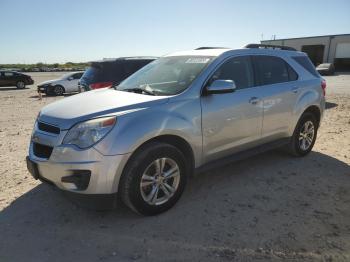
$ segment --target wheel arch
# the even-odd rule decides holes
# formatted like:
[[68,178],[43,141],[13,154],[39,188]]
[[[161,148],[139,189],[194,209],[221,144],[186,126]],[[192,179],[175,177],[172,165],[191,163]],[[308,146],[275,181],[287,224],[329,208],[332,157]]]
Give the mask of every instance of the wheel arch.
[[177,135],[169,134],[164,134],[152,138],[148,140],[147,140],[137,147],[130,157],[128,161],[128,163],[135,153],[137,152],[150,143],[155,142],[159,142],[169,144],[175,147],[181,151],[184,154],[185,158],[189,160],[189,166],[188,166],[191,172],[194,170],[195,164],[195,159],[194,152],[190,144],[183,138]]
[[318,122],[319,125],[321,118],[321,111],[319,107],[315,105],[310,105],[312,106],[307,107],[301,115],[300,117],[304,114],[306,113],[310,113],[314,115],[316,118]]
[[67,92],[66,91],[66,87],[65,89],[64,85],[60,84],[62,83],[58,83],[53,85],[53,89],[57,86],[59,86],[63,88],[63,93]]
[[[149,145],[156,142],[165,143],[173,146],[180,150],[183,153],[186,160],[189,159],[189,164],[187,167],[189,175],[193,174],[195,162],[194,153],[190,145],[186,140],[179,136],[175,135],[159,135],[148,140],[138,146],[128,158],[123,167],[120,177],[114,181],[115,188],[118,195],[120,196],[122,190],[121,188],[123,179],[125,179],[126,171],[128,167],[134,159],[134,156],[144,148]],[[133,207],[132,210],[136,211]],[[188,161],[185,162],[188,163]]]

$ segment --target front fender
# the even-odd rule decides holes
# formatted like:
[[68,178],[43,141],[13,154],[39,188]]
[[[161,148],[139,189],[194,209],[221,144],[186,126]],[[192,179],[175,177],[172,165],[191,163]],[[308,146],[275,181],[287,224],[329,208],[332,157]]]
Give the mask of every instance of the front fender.
[[108,136],[94,147],[103,154],[107,155],[126,154],[134,151],[143,144],[151,139],[164,135],[174,135],[186,140],[193,150],[195,158],[195,163],[201,162],[202,150],[201,115],[199,101],[189,100],[180,102],[168,103],[152,108],[146,108],[132,112],[118,117],[116,126]]

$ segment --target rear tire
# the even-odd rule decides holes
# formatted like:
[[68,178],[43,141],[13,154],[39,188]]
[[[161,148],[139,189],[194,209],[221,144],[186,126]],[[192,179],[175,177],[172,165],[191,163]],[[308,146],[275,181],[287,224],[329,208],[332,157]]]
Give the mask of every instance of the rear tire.
[[25,84],[23,81],[19,81],[16,83],[16,87],[19,89],[24,89],[26,85]]
[[290,142],[288,148],[289,153],[295,156],[300,157],[307,155],[312,149],[315,143],[317,137],[317,133],[319,125],[319,123],[313,113],[305,112],[300,118],[297,124]]
[[175,147],[166,143],[152,142],[143,146],[132,156],[124,170],[119,186],[119,193],[122,200],[129,208],[138,213],[145,215],[155,215],[164,212],[172,207],[178,201],[184,190],[189,170],[187,166],[185,157],[181,151]]
[[58,85],[57,85],[53,87],[53,94],[57,96],[60,96],[64,94],[65,90],[63,87],[64,86]]

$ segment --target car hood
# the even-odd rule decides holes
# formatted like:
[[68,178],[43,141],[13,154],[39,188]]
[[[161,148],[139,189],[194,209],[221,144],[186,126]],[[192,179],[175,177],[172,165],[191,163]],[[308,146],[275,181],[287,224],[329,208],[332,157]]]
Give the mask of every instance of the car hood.
[[54,83],[63,79],[55,79],[51,80],[45,81],[39,84],[39,86],[49,84]]
[[165,96],[154,96],[138,94],[129,92],[117,91],[111,88],[105,88],[82,93],[71,96],[45,106],[41,111],[39,118],[39,120],[48,123],[59,126],[63,130],[68,129],[78,122],[102,116],[123,114],[131,110],[132,111],[147,108],[158,104],[165,103],[169,98]]

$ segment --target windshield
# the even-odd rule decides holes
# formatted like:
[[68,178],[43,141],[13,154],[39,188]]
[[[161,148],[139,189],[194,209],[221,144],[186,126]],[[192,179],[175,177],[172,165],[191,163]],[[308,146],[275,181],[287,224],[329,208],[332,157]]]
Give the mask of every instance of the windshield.
[[122,91],[145,90],[145,93],[157,95],[174,95],[179,93],[188,88],[192,82],[209,63],[214,57],[194,56],[174,56],[172,57],[163,57],[147,65],[122,82],[116,89]]

